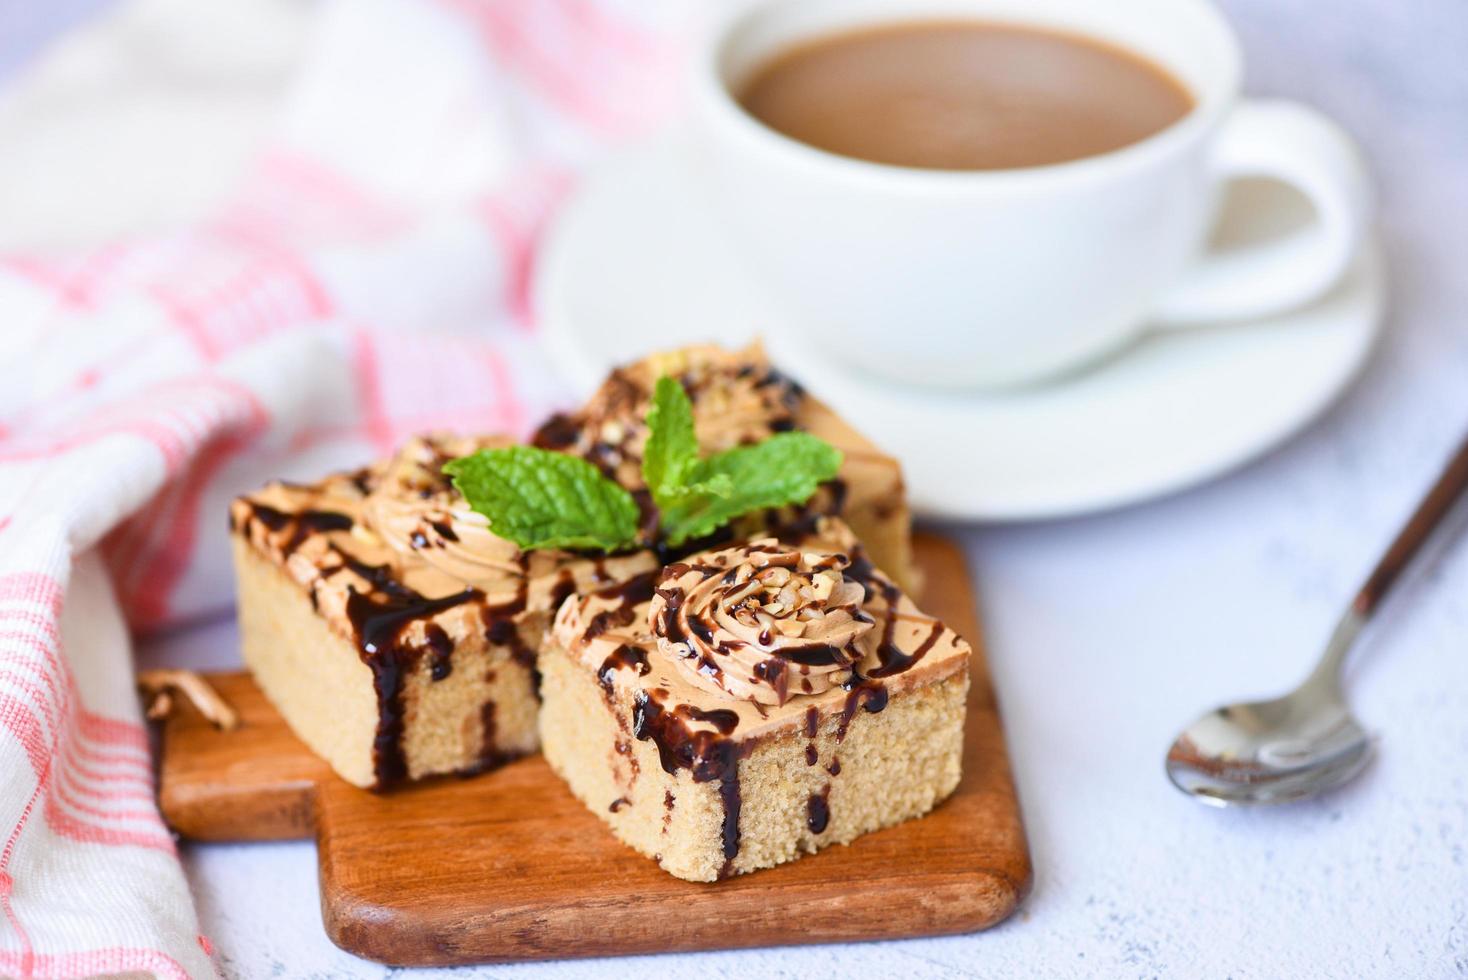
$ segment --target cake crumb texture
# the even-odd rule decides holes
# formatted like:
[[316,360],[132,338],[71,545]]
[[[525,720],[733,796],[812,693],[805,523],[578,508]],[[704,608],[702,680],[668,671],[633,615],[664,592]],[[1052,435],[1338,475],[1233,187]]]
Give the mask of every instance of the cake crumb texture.
[[861,835],[926,814],[959,785],[968,676],[966,667],[937,682],[895,695],[879,710],[830,711],[819,716],[812,728],[741,742],[729,739],[734,773],[699,781],[688,767],[666,771],[652,737],[637,738],[639,706],[629,687],[605,685],[576,658],[552,641],[541,650],[544,702],[540,720],[542,746],[547,760],[579,799],[603,820],[617,837],[679,878],[707,882],[780,864],[832,844],[847,844]]

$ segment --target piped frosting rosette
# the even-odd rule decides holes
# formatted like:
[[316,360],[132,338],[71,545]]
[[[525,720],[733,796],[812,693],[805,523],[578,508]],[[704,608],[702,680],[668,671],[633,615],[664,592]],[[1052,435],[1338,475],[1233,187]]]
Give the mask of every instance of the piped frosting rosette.
[[442,464],[449,459],[508,441],[429,436],[413,438],[397,453],[364,503],[364,516],[369,527],[406,561],[419,560],[462,582],[490,592],[498,585],[525,575],[522,551],[513,543],[490,532],[488,519],[472,510],[442,473]]
[[851,561],[844,553],[794,550],[771,537],[697,557],[693,562],[671,564],[663,571],[649,607],[649,624],[662,650],[672,658],[690,682],[709,692],[769,705],[782,705],[795,694],[819,694],[846,682],[876,640],[873,618],[861,608],[866,594],[862,584],[844,574]]

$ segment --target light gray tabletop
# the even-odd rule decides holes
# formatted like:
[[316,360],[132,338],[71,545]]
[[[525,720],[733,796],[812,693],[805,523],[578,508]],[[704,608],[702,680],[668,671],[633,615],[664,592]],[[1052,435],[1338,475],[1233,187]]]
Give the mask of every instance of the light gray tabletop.
[[[1251,91],[1302,98],[1334,114],[1363,141],[1379,179],[1391,279],[1390,324],[1362,380],[1320,423],[1258,463],[1202,489],[1112,514],[1026,526],[952,529],[964,542],[979,584],[988,642],[1036,863],[1035,891],[1016,918],[985,934],[931,940],[484,968],[460,974],[563,978],[600,975],[833,976],[1441,977],[1468,974],[1468,546],[1458,548],[1400,594],[1361,651],[1348,683],[1361,719],[1380,735],[1379,760],[1356,785],[1319,802],[1255,813],[1210,811],[1176,794],[1162,775],[1162,754],[1179,725],[1220,700],[1281,690],[1307,670],[1337,612],[1468,424],[1468,8],[1455,0],[1433,3],[1344,0],[1329,5],[1230,0],[1224,5],[1244,35]],[[228,973],[240,976],[379,976],[393,972],[335,950],[321,932],[312,844],[183,847],[204,923]],[[144,652],[144,661],[231,662],[232,628],[223,624],[172,636]]]

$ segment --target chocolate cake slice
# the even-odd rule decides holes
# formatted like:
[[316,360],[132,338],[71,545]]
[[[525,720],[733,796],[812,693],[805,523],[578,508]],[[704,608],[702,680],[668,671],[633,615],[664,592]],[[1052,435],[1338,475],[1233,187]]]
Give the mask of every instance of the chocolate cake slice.
[[660,570],[564,603],[538,660],[544,679],[540,724],[543,752],[574,793],[624,841],[682,879],[708,881],[765,868],[925,813],[954,791],[959,781],[970,646],[943,623],[919,611],[895,583],[874,568],[845,526],[824,518],[811,529],[694,555]]

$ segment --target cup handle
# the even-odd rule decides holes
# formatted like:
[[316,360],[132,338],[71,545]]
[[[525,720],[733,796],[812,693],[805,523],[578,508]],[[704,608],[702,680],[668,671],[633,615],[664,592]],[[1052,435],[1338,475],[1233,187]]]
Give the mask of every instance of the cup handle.
[[1303,229],[1248,246],[1205,253],[1164,296],[1154,312],[1154,326],[1165,330],[1254,318],[1299,307],[1320,297],[1340,280],[1361,247],[1372,210],[1372,189],[1359,149],[1339,126],[1317,111],[1296,103],[1276,100],[1252,100],[1238,105],[1220,138],[1214,163],[1221,182],[1249,177],[1273,178],[1299,189],[1313,205],[1316,219]]

